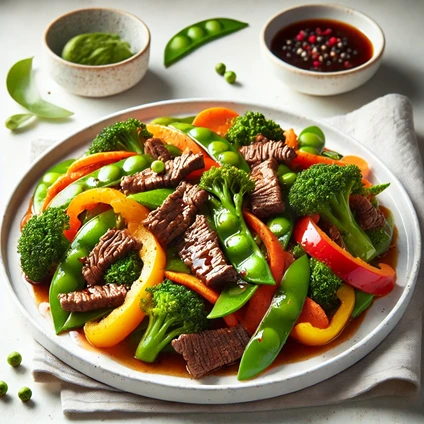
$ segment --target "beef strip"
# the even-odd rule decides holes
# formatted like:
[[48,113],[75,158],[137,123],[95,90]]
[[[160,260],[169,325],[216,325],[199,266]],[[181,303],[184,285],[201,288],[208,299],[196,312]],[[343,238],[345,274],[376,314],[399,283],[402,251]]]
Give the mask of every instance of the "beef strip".
[[294,149],[288,146],[282,141],[275,141],[269,140],[260,134],[256,136],[254,143],[240,148],[240,152],[250,166],[253,166],[271,158],[276,159],[278,163],[284,163],[289,164],[297,155]]
[[351,195],[349,201],[351,209],[355,213],[355,218],[359,226],[364,230],[381,227],[384,225],[385,221],[384,215],[379,208],[374,207],[371,203],[366,197],[359,195]]
[[255,183],[255,187],[250,196],[252,212],[259,218],[266,218],[274,214],[281,213],[285,211],[285,206],[278,180],[277,173],[278,163],[273,157],[259,164],[255,165],[252,169],[250,177]]
[[142,248],[140,242],[131,235],[127,229],[120,230],[114,229],[109,229],[100,239],[94,248],[90,253],[88,257],[83,259],[84,265],[82,271],[83,276],[89,286],[94,286],[103,282],[103,274],[111,264],[115,262],[122,257],[126,255],[129,251]]
[[335,225],[332,224],[327,221],[320,219],[319,222],[319,227],[337,244],[343,248],[345,248],[345,244],[342,237],[340,232]]
[[153,158],[165,162],[172,159],[171,155],[164,145],[164,143],[158,138],[149,138],[144,144],[144,149],[146,154],[150,154]]
[[208,199],[208,193],[197,186],[183,181],[177,187],[175,192],[169,195],[161,206],[157,209],[150,212],[147,218],[143,221],[143,225],[152,232],[161,244],[168,244],[183,234],[192,223],[199,208]]
[[142,192],[159,188],[168,188],[175,187],[193,171],[204,167],[204,158],[202,154],[194,154],[190,152],[181,155],[172,160],[165,161],[165,170],[161,173],[155,173],[150,167],[136,174],[123,177],[121,181],[121,188],[126,193],[135,193]]
[[124,301],[126,296],[127,290],[124,285],[110,284],[102,286],[95,286],[89,287],[81,291],[76,291],[68,293],[62,293],[58,295],[61,306],[65,311],[74,312],[85,312],[105,308],[115,308],[121,305]]
[[204,331],[200,333],[188,334],[183,334],[177,339],[172,341],[172,345],[176,351],[182,355],[187,363],[187,368],[194,378],[200,378],[220,368],[231,364],[240,359],[250,338],[245,329],[240,324],[239,326]]
[[197,215],[195,221],[188,229],[185,233],[182,241],[177,246],[180,257],[196,276],[207,286],[217,289],[221,289],[225,284],[237,281],[237,273],[232,265],[228,265],[219,244],[218,238],[216,232],[212,230],[205,216],[201,215]]

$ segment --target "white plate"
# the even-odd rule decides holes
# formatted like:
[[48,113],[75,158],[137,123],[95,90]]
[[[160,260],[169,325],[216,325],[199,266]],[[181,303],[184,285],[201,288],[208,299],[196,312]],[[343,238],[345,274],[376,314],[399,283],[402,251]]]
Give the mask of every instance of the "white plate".
[[[300,390],[329,378],[351,366],[365,356],[385,338],[401,318],[410,300],[417,275],[420,257],[420,233],[417,218],[411,202],[401,184],[386,166],[368,150],[351,138],[322,123],[318,123],[271,107],[253,104],[203,100],[187,100],[163,102],[133,108],[109,116],[78,132],[55,145],[36,161],[18,184],[8,204],[1,231],[1,254],[11,293],[27,317],[35,339],[63,361],[88,376],[122,390],[159,399],[193,403],[235,403],[267,398]],[[393,212],[398,231],[398,248],[397,283],[391,294],[374,302],[361,325],[353,337],[321,355],[307,360],[274,368],[257,378],[246,382],[238,382],[235,376],[210,376],[198,381],[186,378],[138,372],[126,367],[102,354],[82,347],[67,334],[56,336],[49,321],[42,317],[22,278],[16,247],[19,234],[19,222],[25,213],[36,182],[49,167],[66,158],[81,154],[95,135],[106,126],[116,121],[134,117],[146,122],[158,116],[193,115],[204,108],[222,105],[242,113],[248,110],[261,111],[268,117],[280,123],[283,128],[292,127],[297,131],[314,123],[320,126],[326,135],[328,146],[345,154],[359,155],[368,161],[373,172],[373,182],[391,182],[391,187],[379,196],[381,202]]]

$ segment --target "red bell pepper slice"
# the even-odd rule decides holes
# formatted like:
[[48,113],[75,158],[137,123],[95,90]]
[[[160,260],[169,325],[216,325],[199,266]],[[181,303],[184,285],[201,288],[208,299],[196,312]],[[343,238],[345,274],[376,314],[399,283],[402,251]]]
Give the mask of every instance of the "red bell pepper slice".
[[332,271],[347,283],[356,288],[372,295],[381,296],[388,294],[393,289],[396,278],[395,270],[387,264],[381,263],[378,268],[371,265],[358,258],[353,257],[351,254],[339,246],[333,241],[319,228],[311,217],[303,217],[297,223],[294,229],[294,238],[297,243],[301,244],[307,253],[314,258],[323,262],[332,269]]

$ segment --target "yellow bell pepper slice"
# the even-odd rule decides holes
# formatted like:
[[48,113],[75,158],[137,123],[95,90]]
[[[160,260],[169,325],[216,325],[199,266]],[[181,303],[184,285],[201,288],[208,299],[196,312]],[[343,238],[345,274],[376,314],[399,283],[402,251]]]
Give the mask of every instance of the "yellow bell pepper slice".
[[145,316],[144,312],[140,309],[140,303],[146,288],[151,287],[162,282],[164,278],[164,270],[166,262],[166,256],[165,252],[154,236],[141,225],[135,230],[128,227],[133,236],[143,243],[140,256],[143,261],[143,268],[140,276],[138,280],[132,284],[131,288],[127,294],[124,303],[113,311],[99,322],[87,322],[84,327],[84,332],[87,339],[91,344],[97,347],[111,347],[117,344],[127,337],[140,323]]
[[311,346],[319,346],[329,343],[339,335],[349,321],[355,304],[355,293],[353,288],[349,285],[344,284],[337,290],[337,296],[342,303],[331,320],[329,325],[327,328],[321,329],[313,326],[309,323],[300,323],[295,326],[291,332],[291,336],[298,341],[303,344]]

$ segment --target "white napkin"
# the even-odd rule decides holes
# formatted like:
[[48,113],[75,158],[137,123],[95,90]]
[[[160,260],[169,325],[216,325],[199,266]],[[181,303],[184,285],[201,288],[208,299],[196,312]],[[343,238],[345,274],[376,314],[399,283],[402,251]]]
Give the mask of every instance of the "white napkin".
[[[383,342],[362,360],[343,372],[330,379],[298,392],[265,400],[233,405],[200,405],[162,401],[118,391],[83,375],[60,361],[41,346],[36,344],[33,365],[33,375],[36,382],[47,382],[58,381],[62,383],[61,398],[63,411],[67,414],[114,411],[148,413],[201,413],[267,411],[299,407],[307,407],[337,403],[349,400],[367,399],[385,395],[411,396],[419,394],[420,386],[422,315],[424,295],[424,268],[419,275],[416,291],[405,314],[397,326]],[[377,154],[402,182],[413,202],[421,222],[421,228],[424,228],[424,184],[423,169],[413,124],[411,104],[407,98],[399,95],[387,95],[347,115],[334,117],[326,121],[332,125],[357,139]],[[34,143],[33,153],[38,154],[52,142],[39,141]]]

